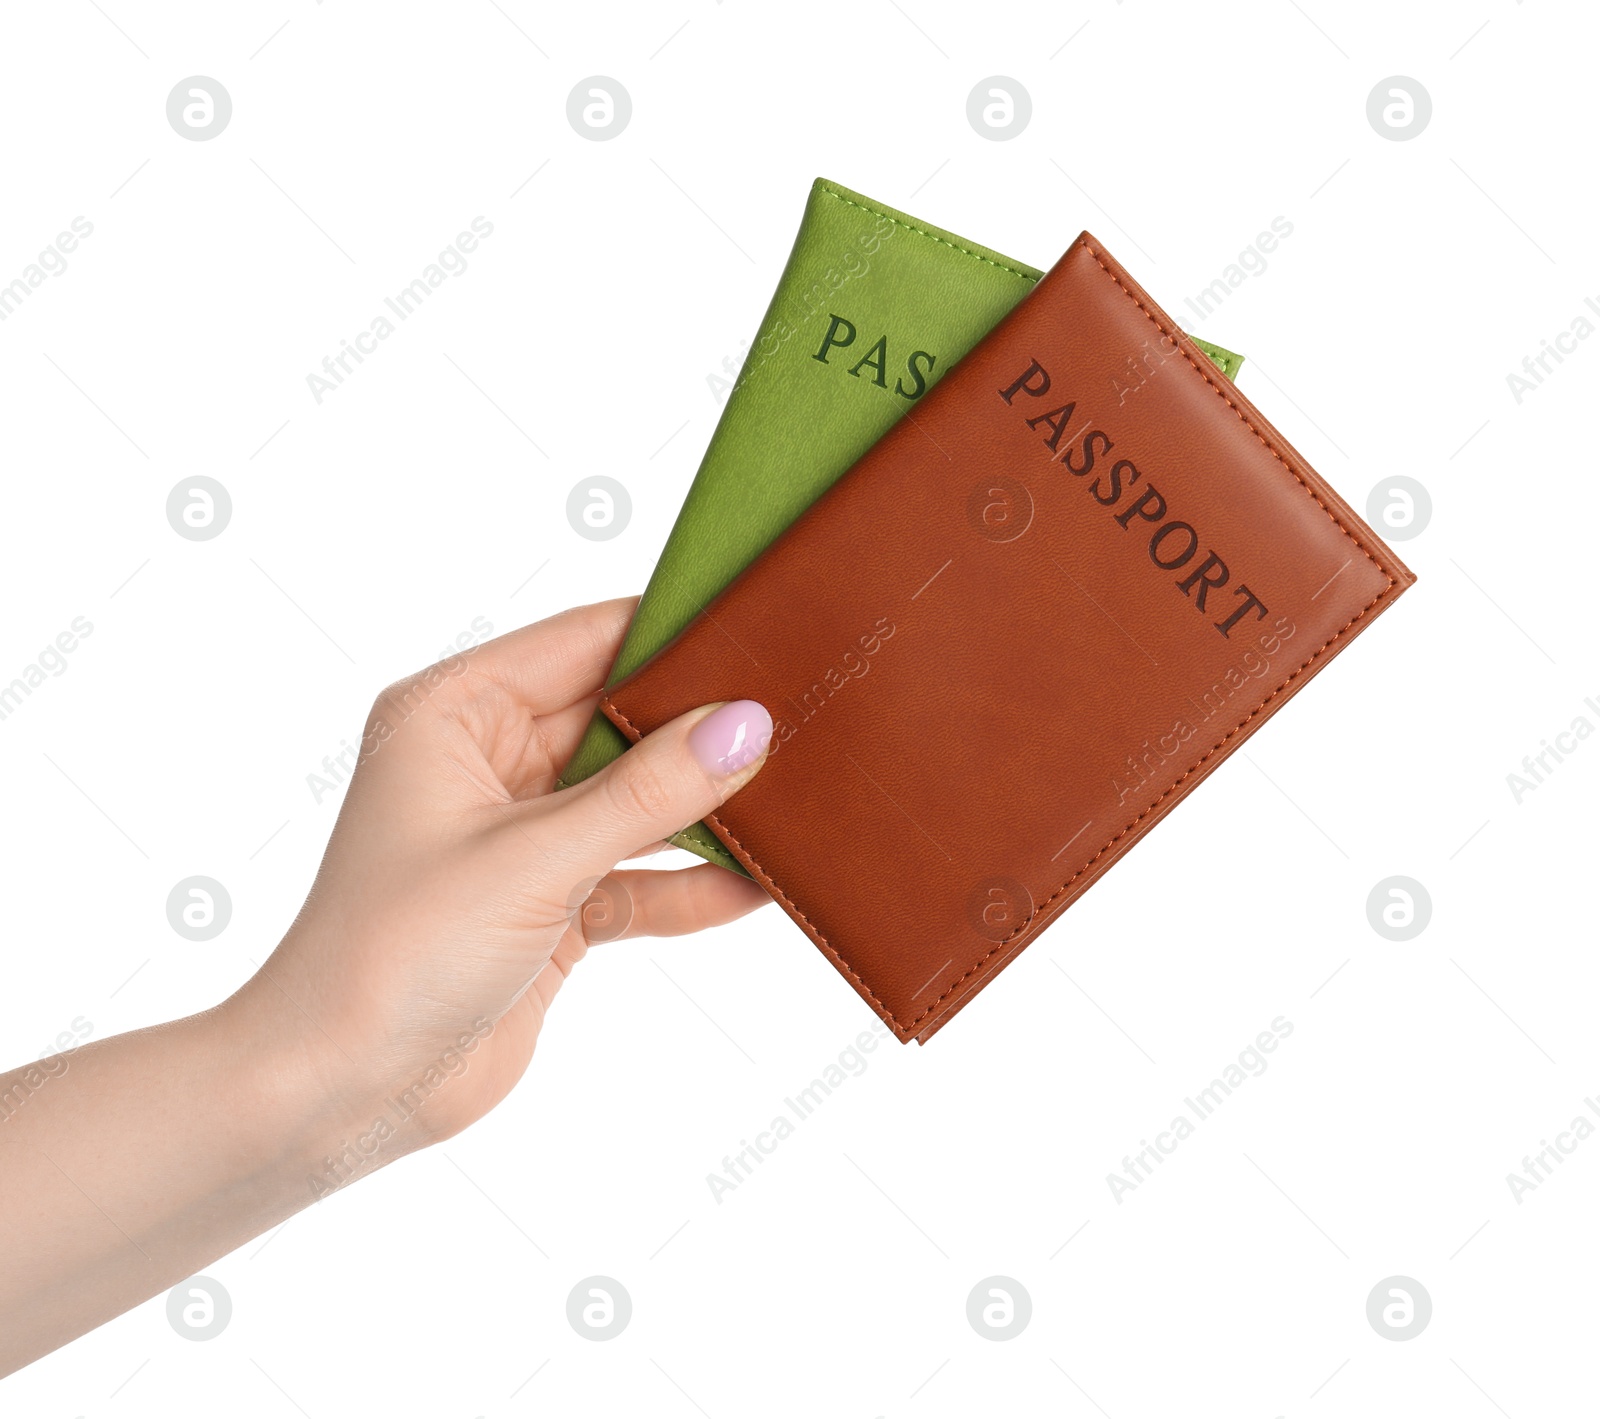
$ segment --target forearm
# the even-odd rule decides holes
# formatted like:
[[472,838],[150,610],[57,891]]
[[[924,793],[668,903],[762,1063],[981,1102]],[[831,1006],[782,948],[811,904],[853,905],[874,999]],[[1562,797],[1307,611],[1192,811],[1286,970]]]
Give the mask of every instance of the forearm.
[[252,991],[201,1015],[112,1038],[0,1076],[0,1190],[11,1223],[0,1263],[0,1375],[10,1372],[187,1277],[315,1200],[310,1178],[341,1133],[367,1112],[363,1102],[348,1097],[320,1054],[304,1046],[304,1020],[290,1021],[293,1008]]

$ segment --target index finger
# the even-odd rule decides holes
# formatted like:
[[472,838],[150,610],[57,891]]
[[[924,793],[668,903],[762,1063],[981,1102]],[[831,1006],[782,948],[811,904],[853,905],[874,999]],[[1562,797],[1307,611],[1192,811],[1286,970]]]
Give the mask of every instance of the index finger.
[[506,691],[515,701],[535,714],[553,714],[602,688],[639,599],[632,596],[574,608],[485,642],[468,653],[465,680],[488,681]]

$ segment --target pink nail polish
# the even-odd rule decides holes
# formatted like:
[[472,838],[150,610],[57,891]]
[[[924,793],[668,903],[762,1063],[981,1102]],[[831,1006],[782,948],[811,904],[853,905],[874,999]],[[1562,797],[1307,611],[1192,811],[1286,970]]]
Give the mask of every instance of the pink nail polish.
[[772,734],[772,722],[769,714],[760,703],[750,700],[739,700],[725,704],[700,721],[690,730],[689,745],[698,763],[710,773],[725,776],[733,774],[757,760],[767,749]]

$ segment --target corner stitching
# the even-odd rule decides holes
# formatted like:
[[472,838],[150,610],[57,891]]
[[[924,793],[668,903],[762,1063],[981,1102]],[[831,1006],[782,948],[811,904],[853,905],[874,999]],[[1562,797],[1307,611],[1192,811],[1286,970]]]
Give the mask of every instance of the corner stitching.
[[964,247],[895,216],[849,198],[819,182],[817,187],[845,204],[870,213],[952,249],[964,255],[1007,272],[1035,284],[1041,279]]
[[[1394,585],[1392,576],[1372,552],[1339,519],[1316,492],[1251,421],[1232,399],[1180,345],[1184,359],[1265,448],[1293,477],[1346,538]],[[1163,335],[1172,340],[1173,335],[1101,259],[1101,255],[1084,236],[1077,241],[1091,256],[1110,279]]]
[[1383,590],[1276,686],[1242,719],[1109,840],[1052,894],[1036,906],[1032,914],[1010,932],[955,982],[923,1012],[908,1024],[914,1025],[924,1018],[1002,948],[1029,928],[1049,906],[1104,855],[1219,751],[1268,705],[1354,625],[1383,600],[1396,583],[1391,577]]

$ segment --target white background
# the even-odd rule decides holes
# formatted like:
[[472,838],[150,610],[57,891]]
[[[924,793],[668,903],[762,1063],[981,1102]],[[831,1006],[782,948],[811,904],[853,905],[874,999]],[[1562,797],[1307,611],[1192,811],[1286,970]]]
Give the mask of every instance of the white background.
[[[1600,295],[1593,240],[1593,12],[1552,3],[903,4],[368,5],[281,0],[223,7],[110,1],[5,11],[3,284],[81,214],[95,231],[0,327],[5,463],[0,682],[20,673],[78,615],[95,630],[0,729],[7,876],[0,1037],[8,1064],[35,1057],[80,1014],[100,1037],[212,1005],[247,976],[293,918],[337,812],[306,780],[358,728],[374,693],[485,616],[497,631],[643,585],[720,411],[706,380],[752,336],[819,173],[1041,267],[1088,226],[1175,315],[1280,215],[1294,232],[1198,331],[1249,356],[1241,387],[1358,509],[1387,475],[1413,476],[1432,493],[1432,522],[1397,548],[1420,584],[927,1048],[886,1045],[720,1205],[705,1180],[873,1019],[776,908],[703,938],[599,948],[562,996],[525,1083],[468,1134],[358,1184],[207,1269],[233,1297],[231,1325],[205,1344],[175,1334],[160,1297],[0,1384],[7,1415],[522,1415],[1541,1415],[1593,1410],[1596,1140],[1518,1203],[1505,1180],[1600,1094],[1591,908],[1598,742],[1589,740],[1517,804],[1505,776],[1600,697],[1593,628],[1595,340],[1517,403],[1505,377]],[[479,214],[495,228],[456,277],[319,406],[305,380]],[[1115,1200],[1106,1179],[1279,1015],[1294,1034],[1138,1191]],[[633,523],[612,542],[583,541],[565,521],[567,491],[596,472],[631,490]],[[193,873],[225,883],[235,916],[217,941],[189,943],[167,925],[166,893]],[[632,95],[633,121],[613,142],[586,142],[566,121],[567,93],[588,75],[612,76]],[[165,521],[168,490],[202,473],[229,488],[234,519],[215,541],[186,542]],[[219,80],[234,103],[225,133],[189,143],[167,124],[166,95],[191,74]],[[1434,117],[1419,138],[1387,142],[1367,122],[1368,91],[1393,74],[1427,87]],[[1368,925],[1368,891],[1395,873],[1421,881],[1434,904],[1426,931],[1396,944]],[[1033,121],[1012,141],[988,142],[967,123],[967,93],[991,74],[1028,88]],[[968,1291],[997,1273],[1027,1288],[1033,1320],[1016,1340],[985,1340],[965,1318]],[[575,1334],[566,1295],[596,1273],[628,1288],[633,1322],[605,1344]],[[1368,1324],[1367,1293],[1400,1274],[1432,1296],[1428,1329],[1397,1343]]]

